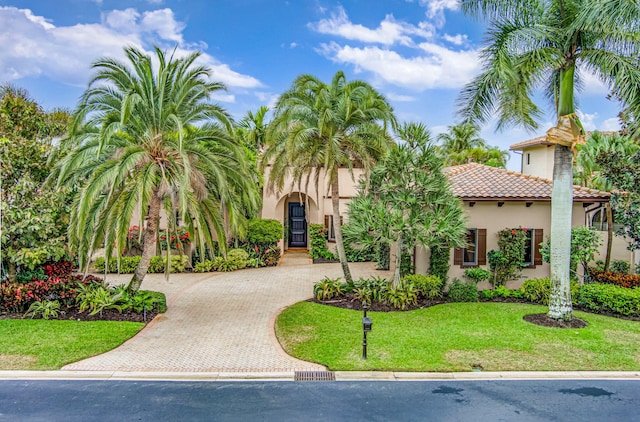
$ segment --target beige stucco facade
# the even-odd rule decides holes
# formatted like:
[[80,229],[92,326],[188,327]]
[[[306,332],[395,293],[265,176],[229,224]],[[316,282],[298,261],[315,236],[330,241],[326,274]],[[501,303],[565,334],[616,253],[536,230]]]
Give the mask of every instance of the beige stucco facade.
[[[307,224],[324,224],[326,216],[332,215],[332,199],[327,190],[327,181],[325,172],[320,173],[320,190],[317,190],[312,179],[307,187],[291,186],[290,179],[285,183],[282,192],[271,192],[265,188],[263,195],[263,205],[260,218],[274,219],[282,223],[289,230],[289,203],[305,204],[305,215]],[[339,173],[340,214],[347,219],[347,206],[349,199],[357,195],[358,181],[363,173],[363,169],[353,169],[353,176],[347,168],[340,168]],[[265,180],[268,180],[270,167],[265,169]],[[289,242],[283,242],[283,250],[289,249]],[[304,194],[306,190],[308,197]]]
[[554,145],[540,145],[524,149],[521,154],[521,171],[523,174],[530,175],[547,179],[552,179],[553,175],[554,157]]

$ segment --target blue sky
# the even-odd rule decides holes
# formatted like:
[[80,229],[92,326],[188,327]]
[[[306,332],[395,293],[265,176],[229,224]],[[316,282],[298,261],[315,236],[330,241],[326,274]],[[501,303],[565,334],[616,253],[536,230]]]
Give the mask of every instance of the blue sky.
[[[123,57],[122,46],[131,45],[150,51],[154,44],[171,51],[177,44],[179,53],[195,50],[203,51],[201,62],[213,68],[213,79],[224,82],[229,89],[215,99],[237,118],[260,106],[273,104],[279,94],[288,88],[296,76],[308,72],[328,82],[338,69],[345,71],[349,79],[359,79],[369,82],[389,99],[401,121],[421,121],[437,133],[456,123],[455,102],[460,90],[479,70],[478,54],[485,26],[462,15],[457,0],[296,0],[128,0],[0,0],[0,83],[8,82],[27,89],[33,97],[47,108],[59,107],[74,108],[91,75],[90,64],[100,56]],[[618,105],[606,99],[606,89],[589,75],[585,75],[585,90],[578,96],[582,122],[588,130],[616,130]],[[505,150],[509,145],[543,133],[553,122],[552,111],[548,112],[538,132],[530,133],[516,127],[496,134],[492,123],[483,128],[482,137]],[[519,157],[512,153],[509,168],[519,170]]]

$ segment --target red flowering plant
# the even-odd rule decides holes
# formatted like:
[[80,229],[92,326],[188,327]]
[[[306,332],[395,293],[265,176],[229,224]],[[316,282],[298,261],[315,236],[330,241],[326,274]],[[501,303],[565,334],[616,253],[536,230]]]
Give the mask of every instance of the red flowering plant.
[[141,251],[143,248],[143,238],[140,227],[136,225],[130,227],[127,236],[127,250],[136,250],[136,249]]
[[168,243],[171,249],[178,249],[179,245],[183,248],[191,243],[190,235],[187,229],[183,226],[179,226],[174,230],[168,231],[169,238],[169,242],[167,242],[167,231],[162,231],[160,235],[160,245],[163,251],[167,249],[167,245]]

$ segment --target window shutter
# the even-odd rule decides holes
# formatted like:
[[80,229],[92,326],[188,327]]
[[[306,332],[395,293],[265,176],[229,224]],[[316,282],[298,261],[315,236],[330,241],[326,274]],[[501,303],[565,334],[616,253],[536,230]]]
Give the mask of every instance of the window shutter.
[[486,252],[486,235],[487,229],[477,229],[477,261],[478,265],[487,265]]
[[343,226],[344,225],[343,220],[343,216],[340,216],[340,226]]
[[534,229],[534,265],[542,265],[543,262],[541,253],[540,252],[540,245],[543,241],[543,229]]
[[455,248],[454,251],[454,265],[462,265],[463,257],[463,249],[461,248]]
[[325,215],[324,218],[324,225],[327,230],[330,228],[329,223],[330,225],[330,217],[329,215]]

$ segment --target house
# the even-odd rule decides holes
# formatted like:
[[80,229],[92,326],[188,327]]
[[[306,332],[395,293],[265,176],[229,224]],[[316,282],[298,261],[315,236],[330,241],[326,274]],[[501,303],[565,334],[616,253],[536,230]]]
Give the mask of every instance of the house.
[[[553,169],[555,145],[548,142],[545,136],[541,136],[511,145],[509,149],[521,155],[521,173],[525,175],[541,177],[541,178],[552,179],[553,175]],[[600,259],[604,260],[606,252],[606,245],[608,226],[605,203],[600,203],[598,206],[590,207],[587,214],[585,225],[595,228],[599,233],[603,241],[600,250]],[[640,253],[637,251],[631,251],[627,249],[628,243],[624,238],[617,236],[613,236],[611,248],[611,261],[620,260],[628,262],[632,271],[640,261]],[[604,134],[614,134],[614,132],[600,132]],[[617,228],[614,220],[614,230]]]
[[[478,266],[488,268],[487,253],[493,249],[497,249],[497,234],[501,229],[522,227],[528,229],[530,243],[527,247],[526,260],[530,265],[522,271],[525,278],[549,277],[549,264],[543,262],[539,250],[539,245],[550,232],[551,218],[551,200],[552,180],[540,176],[544,173],[528,163],[529,174],[496,168],[474,163],[470,163],[444,169],[454,192],[463,202],[468,221],[468,247],[451,251],[449,278],[461,278],[466,268]],[[333,240],[333,225],[331,197],[326,186],[320,186],[319,192],[311,182],[306,196],[303,186],[294,186],[288,191],[277,193],[264,192],[261,217],[274,219],[283,223],[286,232],[283,250],[308,248],[307,224],[325,224],[329,234],[329,243]],[[605,205],[609,200],[609,193],[574,185],[574,201],[572,219],[574,226],[594,226],[600,228]],[[340,210],[345,219],[348,200],[356,195],[358,185],[351,176],[347,168],[339,169],[340,195]],[[414,254],[414,263],[417,273],[427,273],[429,266],[429,251],[419,247]],[[548,157],[534,149],[547,149],[544,140],[532,140],[529,161],[546,165]],[[618,238],[614,240],[614,251],[612,258],[635,262],[622,239]],[[606,248],[603,244],[598,259],[604,260]],[[355,181],[362,173],[362,169],[354,169]],[[508,287],[516,287],[522,280],[508,283]],[[269,176],[267,167],[265,179]],[[322,173],[319,180],[325,180]],[[606,237],[606,231],[600,234]]]
[[[451,251],[449,278],[462,278],[465,268],[476,267],[488,268],[487,254],[490,250],[498,249],[498,232],[506,228],[527,228],[528,242],[525,253],[525,263],[529,264],[522,272],[523,277],[530,278],[549,277],[549,264],[543,262],[539,249],[539,245],[549,233],[551,224],[551,202],[552,180],[474,163],[446,168],[445,172],[450,181],[453,192],[462,200],[468,221],[468,246]],[[572,225],[577,226],[588,225],[591,210],[599,208],[609,200],[609,193],[582,187],[574,186],[574,203],[572,213]],[[429,265],[428,254],[423,248],[418,248],[415,261],[416,272],[426,273]],[[522,280],[508,282],[507,287],[518,287]]]

